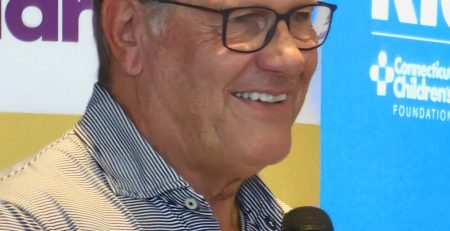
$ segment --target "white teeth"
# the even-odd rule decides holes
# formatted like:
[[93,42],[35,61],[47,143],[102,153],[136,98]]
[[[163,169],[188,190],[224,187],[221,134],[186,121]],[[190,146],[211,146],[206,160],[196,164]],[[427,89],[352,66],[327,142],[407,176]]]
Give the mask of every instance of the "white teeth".
[[283,101],[287,99],[287,94],[276,95],[276,96],[265,93],[251,92],[239,92],[234,94],[236,97],[254,101],[260,101],[268,103],[274,103]]
[[254,101],[259,99],[259,94],[254,92],[255,93],[251,93],[250,96],[251,100],[255,100]]

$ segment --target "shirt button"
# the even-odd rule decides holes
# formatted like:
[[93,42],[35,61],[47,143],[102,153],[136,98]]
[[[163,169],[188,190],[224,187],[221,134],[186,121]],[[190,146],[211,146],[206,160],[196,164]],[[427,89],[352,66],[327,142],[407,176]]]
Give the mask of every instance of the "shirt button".
[[184,203],[184,204],[186,207],[187,208],[192,210],[196,210],[198,207],[198,202],[193,198],[187,198]]
[[267,216],[265,219],[266,224],[270,229],[275,230],[276,227],[275,222],[270,216]]

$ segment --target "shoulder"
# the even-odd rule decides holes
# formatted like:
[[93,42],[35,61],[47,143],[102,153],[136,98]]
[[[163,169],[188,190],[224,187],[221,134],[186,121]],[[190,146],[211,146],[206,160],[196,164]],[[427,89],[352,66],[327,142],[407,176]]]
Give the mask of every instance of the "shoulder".
[[[73,131],[69,131],[60,138],[26,160],[6,170],[0,174],[0,226],[4,228],[6,224],[14,228],[14,224],[29,225],[38,227],[36,221],[43,222],[43,215],[48,216],[64,218],[63,214],[65,209],[71,202],[72,198],[76,198],[76,194],[80,193],[80,188],[86,188],[87,182],[86,178],[92,178],[94,182],[99,181],[98,172],[95,162],[91,158],[88,150],[83,143]],[[23,227],[18,229],[10,228],[13,230],[34,229],[32,228]]]
[[[60,171],[57,173],[62,173],[70,170],[70,165],[81,166],[86,160],[88,151],[83,143],[73,131],[69,131],[56,141],[45,147],[40,151],[31,156],[27,159],[7,169],[0,173],[0,185],[4,186],[9,185],[14,185],[18,186],[24,184],[29,184],[34,185],[38,182],[45,182],[50,181],[56,176],[53,174],[49,174],[55,171]],[[3,191],[5,190],[0,190],[0,196]]]
[[[111,228],[115,225],[129,229],[133,229],[129,221],[127,209],[123,206],[120,200],[111,190],[102,169],[93,158],[92,154],[96,149],[85,144],[74,131],[70,131],[62,137],[25,161],[11,168],[0,176],[0,214],[4,214],[8,220],[12,220],[17,224],[26,224],[35,222],[45,229],[52,230],[72,230],[76,229],[91,230],[102,230]],[[4,226],[6,221],[0,216],[0,227]],[[12,228],[11,230],[24,230]]]

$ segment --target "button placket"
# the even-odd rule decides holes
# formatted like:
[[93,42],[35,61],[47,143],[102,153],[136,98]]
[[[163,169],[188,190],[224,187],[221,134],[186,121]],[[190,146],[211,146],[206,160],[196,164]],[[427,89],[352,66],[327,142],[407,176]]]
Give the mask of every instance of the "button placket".
[[171,198],[170,197],[167,201],[169,205],[176,206],[177,206],[177,202],[175,200]]
[[276,230],[276,226],[275,222],[272,217],[268,216],[267,215],[264,219],[265,222],[268,227],[272,230]]

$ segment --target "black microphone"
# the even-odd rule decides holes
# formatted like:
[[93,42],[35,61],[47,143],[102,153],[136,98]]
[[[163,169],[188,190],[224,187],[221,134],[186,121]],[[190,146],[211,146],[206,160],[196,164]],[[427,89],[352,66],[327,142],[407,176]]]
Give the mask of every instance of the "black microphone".
[[292,210],[285,214],[283,219],[282,226],[282,231],[333,231],[334,229],[331,221],[329,217],[326,212],[319,208],[311,206],[307,206],[303,207],[299,207]]

